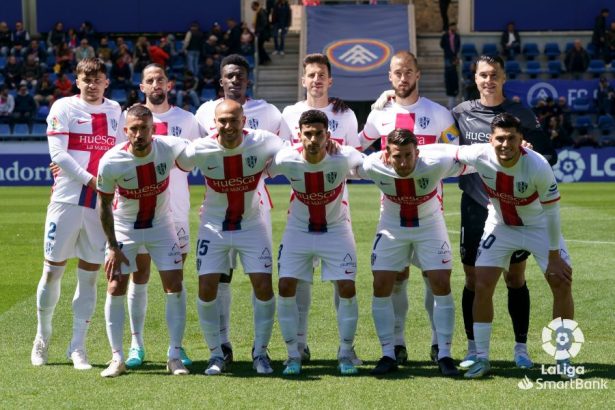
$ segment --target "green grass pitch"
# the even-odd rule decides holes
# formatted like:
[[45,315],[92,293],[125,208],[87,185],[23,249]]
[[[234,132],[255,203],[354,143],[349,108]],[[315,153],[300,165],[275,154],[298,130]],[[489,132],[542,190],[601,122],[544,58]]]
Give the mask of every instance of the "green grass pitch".
[[[374,185],[350,185],[350,193],[353,224],[359,255],[357,287],[360,315],[356,343],[357,352],[366,362],[357,376],[343,377],[336,373],[337,332],[330,284],[316,280],[310,322],[309,341],[313,362],[305,366],[301,377],[285,378],[280,374],[286,349],[276,322],[270,348],[275,374],[259,378],[252,369],[250,350],[252,339],[250,288],[248,279],[238,272],[233,282],[232,333],[236,363],[222,377],[205,377],[202,373],[209,355],[200,331],[195,305],[196,279],[193,256],[187,261],[185,281],[189,294],[187,327],[184,346],[195,362],[188,377],[172,377],[165,374],[167,339],[162,292],[159,278],[152,276],[145,334],[147,361],[143,368],[113,380],[102,379],[98,374],[111,357],[104,322],[105,281],[102,274],[99,280],[97,310],[88,336],[87,347],[94,371],[76,372],[65,357],[71,326],[71,302],[75,284],[75,262],[70,262],[63,280],[61,300],[56,310],[48,366],[36,368],[30,365],[30,350],[36,327],[35,294],[42,266],[42,242],[44,218],[49,195],[49,188],[0,188],[0,356],[2,367],[0,378],[0,408],[347,408],[450,408],[454,407],[525,408],[615,408],[615,370],[615,287],[613,283],[615,232],[615,184],[577,183],[560,186],[562,227],[574,264],[574,292],[577,320],[587,339],[574,363],[585,366],[587,380],[606,379],[609,390],[522,390],[516,385],[527,375],[531,381],[540,378],[540,364],[552,364],[552,359],[541,349],[541,330],[551,319],[551,294],[533,259],[528,263],[527,274],[532,306],[528,344],[531,356],[538,365],[532,370],[516,370],[512,361],[513,334],[506,306],[506,288],[501,280],[494,300],[496,309],[492,345],[493,375],[483,380],[443,379],[429,359],[430,330],[423,306],[423,282],[416,269],[412,268],[409,286],[410,304],[406,335],[411,364],[387,379],[375,379],[368,374],[381,353],[371,317],[371,275],[369,265],[371,246],[378,215],[379,197]],[[456,322],[453,353],[455,359],[462,358],[466,347],[460,303],[464,275],[458,258],[459,192],[455,185],[447,184],[445,188],[446,218],[455,257],[452,284],[456,305]],[[279,243],[285,223],[289,186],[274,186],[270,189],[275,205],[272,216],[275,250]],[[197,230],[197,208],[203,193],[202,187],[192,187],[192,232],[194,240]],[[128,320],[125,335],[125,348],[129,345]],[[277,282],[277,271],[274,275],[274,289]]]

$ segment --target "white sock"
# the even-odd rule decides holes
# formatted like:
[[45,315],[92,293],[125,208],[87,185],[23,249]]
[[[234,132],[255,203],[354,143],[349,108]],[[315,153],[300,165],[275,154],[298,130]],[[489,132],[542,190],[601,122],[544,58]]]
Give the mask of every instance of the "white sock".
[[114,360],[124,361],[123,348],[123,334],[125,315],[125,310],[124,305],[125,295],[119,296],[113,296],[107,293],[105,305],[105,317],[107,334],[109,342],[110,343]]
[[231,292],[230,283],[218,283],[217,299],[219,304],[220,320],[220,339],[222,344],[230,343],[230,321],[231,303],[232,297]]
[[311,306],[312,286],[310,282],[299,280],[296,289],[296,302],[298,310],[297,335],[297,342],[305,346],[307,344],[308,322],[310,306]]
[[401,345],[405,346],[405,329],[406,319],[409,308],[407,289],[408,279],[401,281],[396,281],[394,286],[392,295],[391,296],[393,305],[395,321],[394,326],[395,345]]
[[434,296],[435,303],[433,316],[434,324],[436,328],[439,352],[438,359],[445,357],[452,357],[451,353],[451,349],[454,327],[455,315],[454,302],[451,292],[447,295],[443,296]]
[[390,296],[388,297],[372,297],[372,315],[376,330],[382,350],[383,355],[395,359],[394,344],[394,332],[395,320],[392,300]]
[[332,282],[333,286],[333,295],[334,307],[336,311],[336,313],[339,308],[339,298],[340,300],[339,291],[336,282]]
[[184,290],[173,293],[166,293],[166,318],[170,341],[168,352],[168,359],[179,359],[185,329],[186,319],[186,294]]
[[266,301],[261,301],[255,297],[254,293],[252,293],[252,299],[254,319],[254,348],[253,357],[257,357],[266,354],[268,345],[271,338],[275,313],[275,296]]
[[127,301],[130,323],[131,332],[132,336],[131,341],[131,347],[136,348],[143,348],[144,344],[143,334],[144,330],[144,326],[147,308],[148,296],[147,290],[148,288],[148,284],[136,284],[130,280],[127,293]]
[[297,337],[298,319],[299,313],[296,298],[295,296],[291,297],[286,297],[278,296],[278,318],[280,329],[286,345],[288,354],[288,357],[297,358],[301,357],[298,351],[298,342]]
[[478,358],[489,359],[490,338],[492,329],[492,323],[484,323],[474,322],[473,326],[474,334],[474,339],[476,346],[476,353]]
[[70,346],[70,351],[80,349],[85,351],[85,339],[95,308],[97,296],[97,291],[96,287],[98,271],[88,271],[77,268],[77,274],[78,282],[72,303],[73,313],[73,334]]
[[338,327],[340,340],[340,346],[339,357],[343,357],[347,356],[351,353],[357,328],[358,316],[358,305],[356,296],[349,298],[344,298],[340,297],[340,302],[337,314]]
[[437,335],[434,322],[434,297],[428,277],[422,276],[425,283],[424,305],[429,318],[432,331],[431,332],[431,345],[437,345],[438,343]]
[[59,299],[61,291],[61,280],[66,266],[59,266],[51,265],[44,261],[42,275],[37,288],[37,315],[38,321],[36,337],[48,341],[52,332],[52,320],[54,311]]
[[216,299],[209,302],[202,301],[200,298],[197,298],[197,308],[199,317],[199,321],[206,343],[210,350],[212,357],[224,357],[220,346],[220,317],[218,300]]
[[468,340],[467,346],[468,354],[476,354],[476,345],[474,340]]

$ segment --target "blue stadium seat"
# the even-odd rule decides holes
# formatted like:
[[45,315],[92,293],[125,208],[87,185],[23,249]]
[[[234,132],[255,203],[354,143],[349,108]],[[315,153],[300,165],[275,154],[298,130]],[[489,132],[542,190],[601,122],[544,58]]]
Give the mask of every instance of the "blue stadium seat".
[[47,125],[43,123],[35,123],[32,130],[31,134],[38,137],[41,136],[43,137],[46,136],[47,129]]
[[558,43],[550,42],[545,44],[544,50],[544,54],[546,55],[549,60],[553,60],[557,58],[561,55],[561,51],[559,46]]
[[466,61],[470,61],[474,59],[478,54],[476,47],[473,43],[466,43],[461,46],[461,50],[460,53],[464,60]]
[[127,99],[127,94],[125,90],[123,89],[112,89],[111,94],[111,99],[116,101],[117,102],[121,105],[125,103]]
[[52,53],[47,54],[46,63],[48,70],[52,70],[55,64],[55,55]]
[[587,44],[586,50],[588,53],[591,59],[595,59],[598,58],[597,51],[595,45],[591,42]]
[[472,66],[472,62],[468,61],[464,61],[462,65],[462,75],[464,79],[471,79],[472,75],[473,77]]
[[47,105],[42,105],[37,109],[36,120],[41,120],[45,121],[49,113],[50,109],[51,108]]
[[585,113],[589,111],[590,111],[591,105],[591,100],[588,98],[583,97],[579,97],[572,100],[570,104],[572,112],[583,113]]
[[116,50],[117,46],[115,40],[109,39],[108,41],[108,45],[111,50],[114,51]]
[[592,59],[589,64],[587,71],[587,72],[592,73],[594,77],[598,77],[606,72],[606,66],[604,61],[600,59]]
[[4,123],[0,123],[0,137],[6,137],[10,136],[11,132],[10,127],[9,125]]
[[7,59],[6,56],[0,56],[0,70],[4,69],[7,63]]
[[216,93],[215,89],[209,88],[203,88],[201,92],[200,98],[201,102],[212,100],[216,98]]
[[514,79],[521,73],[521,69],[520,65],[517,61],[511,60],[509,60],[505,62],[505,70],[507,75],[510,79]]
[[132,78],[132,84],[137,87],[138,87],[141,82],[142,78],[142,73],[140,72],[134,72]]
[[593,124],[590,117],[585,115],[584,115],[577,117],[577,118],[574,124],[574,128],[578,130],[582,130],[586,132],[588,132],[593,128]]
[[27,124],[23,123],[18,123],[14,125],[13,132],[13,136],[18,137],[25,137],[29,136],[30,132],[30,131]]
[[602,135],[609,135],[615,127],[615,121],[611,115],[607,114],[608,115],[601,115],[598,119],[598,123],[597,125],[600,130]]
[[536,78],[536,77],[544,72],[541,65],[539,61],[531,60],[533,61],[528,61],[526,67],[525,72],[532,78]]
[[548,66],[547,70],[551,77],[554,78],[558,78],[564,70],[562,63],[560,60],[554,60],[547,62]]
[[499,55],[499,52],[497,44],[493,43],[485,43],[482,48],[482,54],[484,55],[491,56],[495,56]]
[[540,51],[537,44],[532,42],[528,43],[525,43],[522,50],[522,53],[527,60],[532,60],[536,57],[540,55]]
[[0,86],[1,88],[4,84],[5,80],[4,81],[4,77],[0,72]]

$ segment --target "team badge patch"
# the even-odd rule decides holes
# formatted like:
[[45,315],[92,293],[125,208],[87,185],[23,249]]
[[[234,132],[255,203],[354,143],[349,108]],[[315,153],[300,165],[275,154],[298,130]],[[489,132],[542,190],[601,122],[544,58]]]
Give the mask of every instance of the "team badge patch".
[[60,123],[57,117],[53,117],[48,121],[50,126],[53,130],[58,130],[60,127]]
[[335,119],[330,119],[328,123],[328,125],[330,132],[335,132],[337,129],[339,125],[338,121],[334,120]]
[[421,189],[425,189],[428,185],[429,183],[429,179],[427,178],[421,178],[416,181]]
[[115,132],[117,129],[118,123],[116,119],[111,119],[110,122],[112,128]]
[[516,183],[517,189],[520,193],[524,193],[527,189],[528,188],[528,184],[526,182],[522,181],[519,181]]
[[430,120],[428,117],[424,116],[420,117],[419,116],[418,122],[419,126],[423,129],[424,129],[429,125],[430,121]]
[[337,172],[329,172],[328,174],[327,172],[326,178],[329,183],[332,184],[334,183],[337,177]]
[[182,131],[182,128],[179,126],[172,126],[170,131],[172,135],[177,137],[181,135]]
[[252,155],[247,157],[246,158],[246,162],[249,167],[253,169],[257,162],[257,157]]
[[259,120],[256,118],[249,118],[248,121],[248,127],[252,129],[258,129],[259,124]]
[[167,166],[166,163],[161,163],[156,166],[156,167],[158,174],[162,176],[163,175],[165,174]]

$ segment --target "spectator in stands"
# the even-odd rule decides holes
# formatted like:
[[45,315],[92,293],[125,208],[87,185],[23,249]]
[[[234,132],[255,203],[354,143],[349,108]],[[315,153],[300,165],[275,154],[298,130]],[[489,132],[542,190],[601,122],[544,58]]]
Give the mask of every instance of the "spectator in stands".
[[560,124],[564,127],[569,134],[571,134],[573,130],[572,121],[572,112],[570,108],[567,103],[566,97],[562,96],[558,97],[558,102],[556,106],[557,110],[557,114],[560,120]]
[[31,55],[34,56],[35,61],[40,65],[42,70],[46,70],[47,66],[46,62],[47,58],[47,54],[45,50],[41,47],[38,40],[31,40],[29,46],[26,50],[25,55],[26,60],[30,54]]
[[551,142],[554,149],[557,149],[568,146],[572,146],[574,142],[570,135],[562,125],[559,118],[556,116],[550,116],[546,129],[546,133],[550,136]]
[[49,50],[57,48],[58,45],[67,41],[66,33],[64,31],[63,22],[56,22],[53,29],[48,33],[47,42],[47,49]]
[[212,56],[207,56],[204,63],[201,73],[202,85],[204,88],[208,88],[215,89],[217,93],[219,87],[220,75],[218,66],[216,65]]
[[289,28],[292,22],[292,15],[290,6],[287,0],[277,0],[273,8],[271,18],[273,32],[274,44],[275,49],[274,54],[284,55],[284,41]]
[[475,80],[476,64],[477,63],[473,62],[470,67],[470,75],[464,78],[464,88],[463,97],[464,101],[480,99],[480,94],[477,87]]
[[72,72],[73,53],[66,43],[61,43],[56,47],[55,56],[55,62],[54,71],[57,75],[60,72]]
[[606,60],[607,62],[611,62],[615,57],[615,22],[611,22],[610,25],[610,29],[606,34],[606,45],[607,51],[608,51]]
[[596,95],[596,105],[598,112],[602,111],[605,113],[613,114],[615,107],[615,90],[611,87],[607,78],[603,74],[600,78]]
[[91,22],[86,20],[80,26],[78,34],[79,39],[87,39],[90,45],[95,48],[98,46],[98,37]]
[[54,84],[55,88],[55,92],[54,97],[56,99],[63,97],[69,96],[73,95],[73,84],[67,76],[65,72],[61,72],[56,80]]
[[199,107],[200,103],[197,91],[199,83],[197,78],[195,76],[190,70],[186,70],[184,74],[183,83],[181,90],[177,90],[176,98],[177,106],[184,107],[184,99],[189,96],[190,102],[194,108]]
[[17,21],[15,24],[15,30],[12,34],[12,45],[11,54],[21,57],[25,52],[26,48],[30,41],[30,35],[28,31],[24,27],[22,21]]
[[34,98],[38,105],[51,105],[54,101],[55,87],[51,81],[49,73],[43,73],[42,78],[38,82],[35,93]]
[[218,40],[217,36],[212,34],[207,39],[203,46],[203,54],[206,56],[213,56],[220,53],[220,48],[218,44]]
[[592,43],[595,48],[596,58],[606,58],[608,52],[606,47],[607,19],[609,12],[609,8],[603,8],[600,12],[600,14],[596,17],[593,29],[592,36]]
[[123,89],[127,91],[132,88],[132,84],[131,80],[132,76],[132,72],[130,67],[126,60],[120,56],[114,61],[111,70],[111,89]]
[[68,29],[67,34],[67,42],[66,42],[69,49],[74,50],[79,46],[79,40],[78,38],[76,29],[72,27]]
[[[112,63],[120,59],[122,60],[123,64],[127,65],[132,73],[133,61],[132,55],[129,49],[127,44],[123,42],[123,38],[121,41],[117,43],[117,48],[112,55]],[[122,38],[118,37],[118,40]]]
[[254,37],[252,33],[248,27],[243,27],[242,29],[241,40],[240,38],[241,43],[240,50],[242,51],[239,53],[245,56],[254,54]]
[[176,51],[175,47],[175,37],[171,34],[167,34],[169,35],[163,35],[160,42],[159,47],[166,53],[170,56],[170,61],[178,55],[177,49]]
[[27,86],[32,89],[35,89],[37,84],[38,79],[41,77],[43,71],[38,63],[35,59],[35,56],[32,54],[28,54],[26,58],[22,70],[22,82],[25,81]]
[[584,49],[580,40],[576,39],[573,46],[567,53],[565,57],[565,65],[568,72],[572,74],[575,79],[580,79],[581,75],[587,70],[589,64],[590,58],[586,50]]
[[271,34],[271,30],[268,18],[268,12],[262,7],[258,1],[252,1],[251,8],[254,12],[254,32],[257,38],[259,59],[259,64],[267,64],[271,62],[271,60],[267,52],[264,47],[265,42],[269,41]]
[[97,56],[104,62],[106,67],[109,72],[112,65],[112,57],[113,53],[109,45],[109,40],[107,36],[100,37],[99,45],[97,51]]
[[240,53],[241,49],[241,38],[242,32],[241,28],[235,19],[230,18],[226,20],[227,26],[227,30],[226,35],[228,48],[230,54],[236,54]]
[[15,105],[14,98],[8,91],[8,86],[4,85],[0,89],[0,123],[8,124],[12,127],[12,115]]
[[600,145],[596,137],[590,134],[588,129],[582,128],[578,130],[580,134],[576,141],[574,145],[575,148],[588,147],[598,148]]
[[451,0],[439,0],[439,8],[443,26],[442,27],[442,31],[447,31],[449,26],[448,9],[451,2]]
[[18,92],[14,99],[15,103],[15,107],[13,113],[13,121],[15,124],[20,123],[27,123],[30,130],[31,130],[33,121],[36,115],[37,105],[33,97],[29,94],[26,83],[22,83],[19,87]]
[[133,87],[127,94],[126,100],[124,104],[122,105],[122,109],[125,110],[131,107],[136,104],[140,103],[140,102],[137,90]]
[[186,55],[186,64],[188,69],[194,73],[199,73],[199,64],[204,44],[204,34],[201,30],[198,22],[194,21],[190,26],[189,30],[184,38],[183,49]]
[[500,43],[502,48],[502,53],[504,57],[510,60],[515,58],[515,56],[521,53],[521,38],[519,32],[516,30],[514,22],[509,22],[506,29],[501,35]]
[[447,31],[442,36],[440,40],[440,46],[444,52],[444,75],[446,94],[448,97],[448,108],[451,109],[457,105],[456,99],[459,93],[459,77],[458,73],[459,61],[458,55],[460,50],[460,39],[455,22],[450,22]]
[[12,47],[12,34],[7,23],[4,21],[0,21],[0,56],[6,56],[9,52]]
[[80,42],[80,46],[76,48],[74,52],[75,58],[77,64],[82,60],[88,58],[94,58],[96,55],[94,48],[90,45],[87,38],[83,38]]
[[13,55],[8,55],[7,62],[3,70],[3,74],[5,78],[5,82],[9,87],[10,89],[14,89],[18,86],[21,81],[22,77],[23,67],[22,63]]
[[221,39],[223,37],[224,33],[221,26],[218,22],[214,22],[210,31],[210,34],[214,35],[219,39]]
[[164,68],[166,68],[169,64],[171,56],[165,49],[169,49],[169,45],[166,37],[162,37],[159,45],[155,44],[150,45],[149,50],[150,57],[152,62],[158,64]]
[[134,52],[133,57],[134,70],[137,72],[141,72],[146,66],[152,63],[152,61],[149,49],[149,43],[145,36],[139,36],[136,43]]

